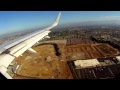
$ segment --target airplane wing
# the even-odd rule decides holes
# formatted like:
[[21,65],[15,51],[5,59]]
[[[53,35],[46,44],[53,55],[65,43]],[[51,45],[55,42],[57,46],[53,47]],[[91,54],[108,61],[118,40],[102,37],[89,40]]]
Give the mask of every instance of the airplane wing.
[[10,64],[15,58],[20,56],[21,55],[26,51],[28,51],[32,53],[37,53],[36,51],[31,48],[31,47],[37,43],[37,42],[41,40],[46,36],[49,34],[51,28],[55,27],[55,25],[56,27],[58,23],[61,15],[61,12],[60,12],[55,20],[53,24],[46,28],[35,32],[21,37],[11,41],[3,44],[1,45],[0,46],[0,71],[6,78],[11,79],[13,78],[7,73],[7,68]]

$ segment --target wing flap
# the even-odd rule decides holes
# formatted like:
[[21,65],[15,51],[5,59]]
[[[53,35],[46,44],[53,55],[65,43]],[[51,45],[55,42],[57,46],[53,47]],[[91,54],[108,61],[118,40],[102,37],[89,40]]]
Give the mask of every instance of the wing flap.
[[[17,57],[27,50],[27,49],[31,48],[34,44],[40,40],[45,36],[49,34],[48,33],[51,31],[45,31],[44,33],[36,35],[35,37],[29,39],[26,41],[30,40],[28,41],[30,42],[23,42],[17,45],[10,49],[9,48],[10,54],[11,54]],[[22,46],[22,47],[21,48],[21,46]]]
[[28,49],[30,48],[37,42],[41,39],[46,35],[48,35],[48,33],[44,33],[43,35],[40,35],[37,37],[36,38],[34,41],[30,41],[32,42],[28,44],[16,52],[15,51],[14,56],[18,57],[19,56],[23,53]]

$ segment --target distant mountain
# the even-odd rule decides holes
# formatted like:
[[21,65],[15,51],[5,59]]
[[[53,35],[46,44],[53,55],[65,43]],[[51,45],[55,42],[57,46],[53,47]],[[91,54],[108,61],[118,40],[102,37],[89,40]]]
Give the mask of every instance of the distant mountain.
[[46,27],[45,25],[44,27],[40,27],[33,29],[34,28],[30,29],[22,30],[21,31],[11,32],[3,34],[0,35],[0,39],[5,38],[16,35],[25,34],[26,34],[37,31]]
[[79,22],[73,23],[61,25],[57,26],[58,27],[73,27],[82,26],[86,26],[99,25],[120,25],[120,20],[111,20],[109,21],[93,21]]
[[[71,27],[75,27],[86,26],[91,26],[95,25],[93,26],[98,25],[104,25],[105,26],[106,25],[117,26],[115,25],[120,26],[120,20],[111,20],[107,21],[90,21],[82,22],[78,22],[66,24],[62,24],[60,25],[59,23],[57,27],[54,28],[66,28],[67,26],[67,28]],[[16,35],[24,33],[28,33],[42,29],[48,26],[43,26],[45,27],[40,27],[33,29],[23,30],[15,32],[8,33],[0,35],[0,39],[1,38],[10,37],[8,36]]]

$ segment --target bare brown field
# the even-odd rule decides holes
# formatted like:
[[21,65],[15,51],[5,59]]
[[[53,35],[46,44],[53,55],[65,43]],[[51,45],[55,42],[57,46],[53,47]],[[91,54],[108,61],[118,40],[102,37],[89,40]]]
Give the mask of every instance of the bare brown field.
[[[16,61],[20,66],[17,71],[15,76],[13,77],[16,79],[22,79],[20,78],[27,79],[32,79],[30,78],[38,79],[69,79],[73,78],[68,66],[66,62],[67,61],[61,61],[57,55],[56,57],[54,46],[49,44],[47,45],[40,45],[32,48],[37,51],[37,54],[33,54],[27,53],[25,52],[22,57],[17,58]],[[59,47],[61,47],[64,45],[59,45]],[[61,49],[58,50],[61,51]]]
[[101,44],[103,45],[96,45],[96,47],[99,51],[105,55],[113,55],[111,54],[115,55],[119,54],[119,52],[113,48],[106,44]]
[[[85,59],[97,58],[110,57],[115,56],[119,54],[120,54],[120,52],[115,49],[109,45],[108,44],[96,43],[90,43],[88,44],[84,43],[73,45],[67,45],[64,43],[57,43],[57,52],[61,53],[59,54],[61,55],[56,55],[55,45],[54,47],[54,45],[49,43],[50,44],[44,44],[33,47],[33,49],[37,51],[37,53],[35,54],[26,53],[26,52],[21,56],[15,59],[15,61],[21,66],[17,69],[16,74],[14,77],[16,79],[72,79],[73,77],[67,63],[68,60]],[[57,42],[59,42],[58,40]]]
[[115,56],[120,54],[120,52],[109,45],[108,44],[104,44],[100,43],[102,44],[84,44],[70,45],[65,46],[64,49],[63,53],[65,53],[66,57],[64,57],[64,59],[69,60],[84,59],[98,58],[105,57],[110,57]]

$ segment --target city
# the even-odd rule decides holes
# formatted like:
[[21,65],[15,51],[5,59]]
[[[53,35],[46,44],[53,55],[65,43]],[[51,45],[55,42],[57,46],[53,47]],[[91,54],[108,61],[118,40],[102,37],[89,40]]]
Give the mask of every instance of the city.
[[[82,28],[78,27],[70,28],[60,28],[52,29],[50,35],[49,33],[50,38],[46,38],[39,42],[40,43],[35,45],[34,44],[33,49],[40,53],[35,54],[31,54],[26,52],[20,57],[16,58],[13,62],[13,63],[18,62],[14,66],[15,68],[18,63],[20,66],[19,69],[15,70],[14,75],[9,66],[10,70],[9,73],[16,79],[20,79],[24,78],[29,79],[33,78],[54,79],[74,79],[72,78],[84,79],[88,78],[89,79],[98,79],[105,78],[107,79],[112,78],[116,78],[119,72],[120,67],[119,65],[119,57],[118,60],[117,60],[116,56],[120,56],[120,44],[119,38],[120,28],[112,27],[103,28],[103,26],[99,27],[99,29],[96,25],[96,27],[86,27]],[[79,67],[75,68],[74,61],[81,60],[89,61],[94,59],[97,60],[101,63],[99,65],[81,68]],[[25,32],[24,34],[17,35],[7,38],[1,40],[10,40],[25,35]],[[102,69],[105,74],[105,75],[98,74],[96,73],[100,73],[98,69]],[[110,71],[108,69],[108,67],[110,67]],[[117,68],[117,71],[115,71],[115,68]],[[112,75],[111,72],[109,72],[112,71]]]

